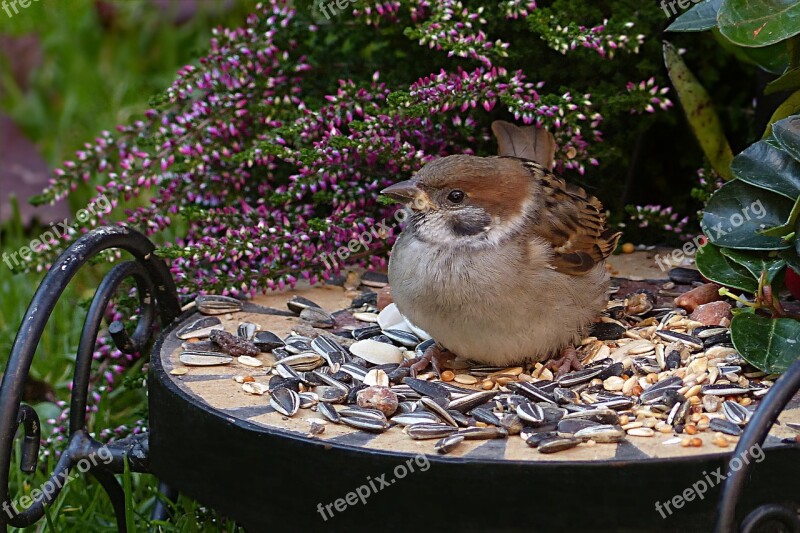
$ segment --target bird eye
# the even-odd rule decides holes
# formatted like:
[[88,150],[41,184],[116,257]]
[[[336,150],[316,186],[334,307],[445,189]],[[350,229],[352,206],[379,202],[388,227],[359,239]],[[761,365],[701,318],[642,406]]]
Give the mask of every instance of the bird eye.
[[448,194],[447,198],[451,203],[455,204],[459,204],[464,201],[465,195],[461,190],[453,190]]

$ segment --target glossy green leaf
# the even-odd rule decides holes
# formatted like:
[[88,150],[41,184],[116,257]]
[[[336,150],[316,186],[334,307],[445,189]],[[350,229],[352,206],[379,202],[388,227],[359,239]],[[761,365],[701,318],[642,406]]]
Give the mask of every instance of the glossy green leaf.
[[[761,140],[751,145],[735,157],[731,166],[734,176],[745,182],[755,186],[775,192],[793,200],[800,194],[800,163],[784,150],[775,148],[774,144],[766,140]],[[785,222],[786,218],[781,223]]]
[[722,34],[735,44],[747,47],[757,47],[769,45],[786,39],[800,33],[800,1],[794,0],[723,0],[718,13],[718,25]]
[[779,373],[785,371],[800,355],[800,321],[789,318],[773,319],[769,317],[759,315],[751,310],[746,310],[735,314],[731,322],[731,337],[735,348],[749,363],[765,372],[772,373]]
[[710,280],[730,288],[733,288],[752,293],[756,292],[758,285],[757,281],[747,269],[740,265],[730,260],[723,255],[720,248],[708,242],[706,245],[699,249],[695,257],[695,262],[698,269],[703,276]]
[[784,73],[777,79],[767,84],[764,90],[764,94],[772,94],[778,92],[792,90],[792,91],[800,89],[800,68],[794,68]]
[[773,250],[786,248],[792,245],[779,237],[763,235],[759,233],[762,229],[782,225],[788,218],[794,202],[787,198],[764,189],[757,188],[737,179],[726,183],[712,195],[705,208],[701,222],[701,227],[713,244],[739,249],[760,250]]
[[766,281],[771,284],[785,268],[786,262],[775,254],[772,258],[765,252],[757,252],[738,250],[723,247],[720,251],[723,256],[741,266],[745,267],[755,279],[759,279],[762,272],[766,272]]
[[732,175],[730,167],[733,155],[724,133],[721,123],[714,109],[713,104],[708,94],[689,69],[673,46],[664,41],[663,49],[665,62],[669,75],[691,127],[704,153],[717,173],[725,179],[730,179]]
[[786,70],[789,63],[789,56],[787,46],[787,42],[783,41],[765,47],[755,48],[743,47],[735,44],[730,41],[720,33],[718,28],[713,28],[712,33],[715,39],[722,48],[742,62],[755,65],[768,72],[777,75],[783,74]]
[[773,135],[780,144],[783,150],[793,157],[796,161],[800,161],[800,116],[796,115],[779,121],[773,125]]
[[787,117],[800,113],[800,89],[791,95],[780,105],[778,107],[770,118],[769,123],[762,138],[765,140],[771,136],[772,132],[772,125],[778,121]]
[[665,31],[682,32],[691,32],[704,31],[713,28],[717,26],[717,13],[723,0],[704,0],[679,16],[667,27]]
[[787,222],[782,225],[760,231],[759,233],[763,235],[777,237],[782,237],[786,240],[790,240],[787,238],[796,231],[796,226],[798,218],[800,215],[800,196],[798,196],[792,208]]
[[780,251],[779,255],[787,264],[790,267],[797,272],[800,272],[800,255],[798,255],[798,250],[791,248],[789,249]]

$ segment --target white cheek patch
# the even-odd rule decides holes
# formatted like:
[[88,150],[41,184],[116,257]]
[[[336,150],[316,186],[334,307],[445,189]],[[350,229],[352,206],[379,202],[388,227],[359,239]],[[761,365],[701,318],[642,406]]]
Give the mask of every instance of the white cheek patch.
[[497,245],[509,237],[525,230],[525,226],[534,209],[534,203],[532,199],[527,199],[524,202],[518,214],[503,221],[500,217],[493,217],[492,225],[486,233],[487,240],[493,245]]

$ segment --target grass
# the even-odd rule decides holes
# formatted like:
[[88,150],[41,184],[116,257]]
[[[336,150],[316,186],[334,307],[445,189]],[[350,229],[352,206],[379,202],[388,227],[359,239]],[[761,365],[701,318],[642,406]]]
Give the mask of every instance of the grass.
[[[173,80],[177,69],[199,55],[208,45],[212,26],[238,26],[256,1],[233,2],[226,10],[224,1],[200,0],[195,18],[179,27],[171,23],[171,14],[142,1],[106,1],[118,12],[111,23],[103,26],[93,3],[86,0],[40,0],[10,19],[0,11],[0,34],[22,35],[32,32],[39,34],[43,52],[42,65],[32,74],[28,91],[23,91],[12,78],[6,65],[0,57],[0,110],[14,118],[52,167],[58,164],[103,130],[132,121],[146,109],[148,97],[164,90]],[[74,360],[86,306],[107,266],[97,265],[82,271],[66,290],[49,321],[33,362],[30,377],[59,400],[68,400]],[[194,501],[180,496],[169,522],[150,522],[148,516],[157,496],[157,480],[152,476],[127,472],[118,477],[125,490],[128,530],[189,531],[238,531],[237,526]],[[81,474],[67,484],[61,495],[47,510],[47,516],[32,527],[14,531],[117,531],[112,507],[100,484]],[[4,370],[17,329],[44,273],[13,274],[0,262],[0,371]],[[146,396],[140,385],[143,361],[128,368],[111,393],[103,392],[98,412],[90,417],[90,429],[112,428],[123,424],[130,425],[146,415]],[[40,457],[39,469],[32,475],[23,475],[14,459],[11,470],[11,497],[18,498],[43,485],[54,466],[53,453]],[[41,232],[41,228],[22,228],[17,218],[0,226],[0,251],[15,251]],[[47,400],[33,404],[42,422],[43,437],[53,429],[45,421],[58,415],[61,409]],[[87,188],[69,199],[71,213],[85,206],[92,192]]]

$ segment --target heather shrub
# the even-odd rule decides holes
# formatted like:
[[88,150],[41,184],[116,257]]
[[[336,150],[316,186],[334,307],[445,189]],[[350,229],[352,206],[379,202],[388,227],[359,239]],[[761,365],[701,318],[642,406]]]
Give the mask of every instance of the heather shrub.
[[[88,184],[115,204],[113,215],[94,223],[125,223],[144,231],[160,244],[159,254],[168,259],[182,292],[249,293],[330,278],[336,271],[320,260],[393,214],[394,207],[380,202],[378,190],[409,175],[433,158],[455,153],[491,154],[494,149],[488,126],[497,117],[548,128],[557,137],[557,169],[596,193],[623,218],[622,206],[614,203],[630,145],[643,128],[651,128],[672,104],[666,95],[658,32],[667,21],[660,9],[633,2],[554,1],[548,6],[512,0],[484,9],[478,2],[410,0],[375,3],[358,1],[346,10],[322,13],[316,5],[299,6],[275,0],[259,5],[242,28],[217,30],[205,56],[181,69],[173,85],[153,99],[145,117],[101,134],[62,166],[38,202],[55,201]],[[394,237],[392,233],[351,258],[356,264],[382,266]],[[43,269],[52,256],[43,255],[38,266]]]

